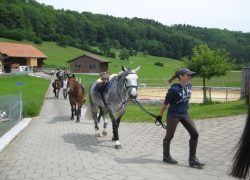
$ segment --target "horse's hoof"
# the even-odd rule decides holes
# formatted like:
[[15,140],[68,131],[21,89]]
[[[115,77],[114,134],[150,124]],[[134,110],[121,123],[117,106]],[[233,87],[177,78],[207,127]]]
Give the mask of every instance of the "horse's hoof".
[[95,136],[96,137],[101,137],[100,133],[96,133]]
[[80,123],[80,120],[76,120],[76,123]]
[[114,137],[112,137],[112,141],[115,141]]
[[103,136],[107,136],[108,132],[106,131],[104,131],[102,132]]
[[72,118],[71,116],[71,120],[74,120],[73,116]]
[[115,149],[122,149],[122,145],[115,145]]

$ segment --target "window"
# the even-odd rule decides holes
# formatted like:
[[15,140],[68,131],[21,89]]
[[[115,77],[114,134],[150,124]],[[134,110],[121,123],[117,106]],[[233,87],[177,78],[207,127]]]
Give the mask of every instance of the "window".
[[95,65],[89,65],[90,70],[91,69],[95,69]]
[[79,65],[75,64],[75,69],[80,69],[81,65]]

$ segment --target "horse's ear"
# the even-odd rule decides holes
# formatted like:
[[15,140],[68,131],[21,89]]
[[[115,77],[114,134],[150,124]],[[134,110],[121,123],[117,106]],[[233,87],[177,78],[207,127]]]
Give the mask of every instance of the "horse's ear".
[[75,75],[73,73],[72,77],[75,78]]
[[67,76],[69,79],[69,74],[67,72]]
[[134,70],[135,74],[136,73],[140,70],[140,66],[139,66],[135,69]]
[[123,71],[127,71],[127,70],[122,64],[122,69]]

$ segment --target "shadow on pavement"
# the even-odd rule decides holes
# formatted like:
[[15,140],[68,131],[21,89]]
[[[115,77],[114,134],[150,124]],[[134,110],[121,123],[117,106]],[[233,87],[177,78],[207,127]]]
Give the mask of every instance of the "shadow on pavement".
[[162,163],[162,161],[153,159],[145,158],[152,155],[153,154],[151,154],[147,154],[149,155],[144,155],[132,158],[124,159],[115,157],[114,160],[117,162],[121,164],[133,164],[131,163],[135,164],[133,163],[138,164],[142,164],[157,163]]
[[60,122],[67,122],[72,121],[72,122],[74,121],[70,120],[70,116],[65,115],[63,116],[58,116],[52,117],[54,118],[50,121],[46,123],[51,124],[52,124]]
[[98,153],[99,151],[97,147],[99,145],[105,141],[103,140],[98,140],[94,135],[86,134],[73,133],[69,133],[62,136],[63,139],[65,143],[67,143],[74,144],[77,150],[81,150],[86,151],[93,153]]
[[45,97],[45,100],[56,100],[56,97],[52,96],[54,97]]

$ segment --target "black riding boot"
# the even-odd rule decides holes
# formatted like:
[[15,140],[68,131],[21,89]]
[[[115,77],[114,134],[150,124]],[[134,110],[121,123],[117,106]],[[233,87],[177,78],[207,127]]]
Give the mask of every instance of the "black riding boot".
[[199,141],[195,140],[189,140],[190,153],[189,156],[189,163],[190,167],[192,167],[200,169],[203,168],[201,167],[205,165],[206,164],[199,162],[200,161],[196,158],[196,154],[197,142]]
[[163,161],[167,163],[173,164],[177,164],[178,162],[174,159],[171,157],[170,152],[170,142],[168,141],[163,140]]

